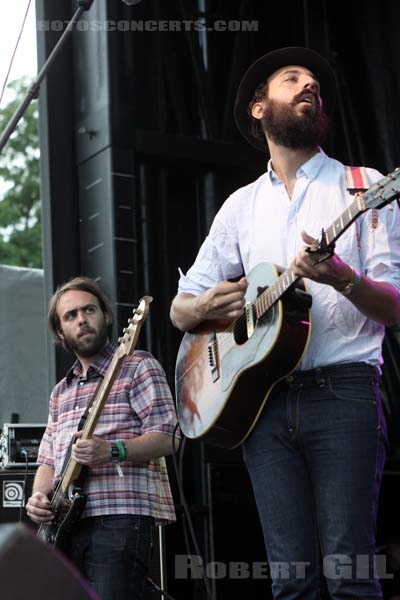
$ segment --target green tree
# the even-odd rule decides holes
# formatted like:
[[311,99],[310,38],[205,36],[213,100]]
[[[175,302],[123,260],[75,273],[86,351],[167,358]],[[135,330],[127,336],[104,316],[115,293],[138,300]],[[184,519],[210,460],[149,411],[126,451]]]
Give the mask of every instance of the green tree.
[[[38,113],[37,102],[33,100],[20,121],[16,130],[8,141],[0,156],[0,263],[11,265],[42,268],[40,183],[39,166]],[[28,78],[22,78],[9,84],[7,88],[14,93],[14,97],[5,107],[0,109],[0,131],[4,130],[15,111],[22,101],[29,86]]]

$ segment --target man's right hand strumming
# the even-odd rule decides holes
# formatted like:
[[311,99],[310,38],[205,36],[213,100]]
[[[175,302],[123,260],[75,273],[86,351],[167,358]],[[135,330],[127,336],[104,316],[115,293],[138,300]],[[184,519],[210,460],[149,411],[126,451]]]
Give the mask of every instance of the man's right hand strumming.
[[35,492],[28,500],[26,506],[26,511],[31,520],[38,524],[50,522],[55,518],[50,508],[50,501],[47,495],[46,495],[41,492]]
[[51,504],[48,495],[53,488],[54,470],[50,467],[46,465],[40,465],[36,472],[33,487],[33,492],[26,504],[26,511],[31,520],[38,524],[50,522],[55,518],[50,508]]
[[171,306],[171,319],[175,326],[184,331],[188,331],[194,328],[202,322],[208,320],[225,320],[232,321],[237,319],[243,314],[245,301],[245,296],[248,285],[248,280],[244,277],[237,282],[233,282],[223,281],[198,296],[183,292],[177,295],[174,299]]

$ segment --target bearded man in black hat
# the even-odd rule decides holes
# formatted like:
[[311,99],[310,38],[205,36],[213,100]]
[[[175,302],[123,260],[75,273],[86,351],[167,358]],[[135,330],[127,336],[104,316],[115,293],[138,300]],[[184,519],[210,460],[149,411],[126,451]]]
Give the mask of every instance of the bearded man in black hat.
[[180,329],[188,332],[205,320],[235,320],[242,317],[252,269],[265,261],[291,268],[295,278],[305,278],[312,299],[310,339],[294,371],[273,388],[254,427],[244,443],[244,459],[250,474],[262,524],[271,573],[274,599],[319,600],[323,578],[332,599],[375,599],[383,597],[374,568],[376,510],[385,456],[386,430],[378,386],[384,327],[400,320],[400,218],[396,204],[378,211],[367,211],[338,238],[334,252],[327,258],[327,248],[314,246],[323,229],[335,221],[353,200],[348,188],[366,188],[382,177],[375,169],[348,168],[325,154],[320,147],[327,133],[328,119],[335,105],[336,82],[333,70],[322,56],[305,48],[283,48],[263,56],[250,67],[239,85],[234,114],[240,131],[251,145],[270,155],[267,171],[256,181],[232,194],[220,209],[191,269],[180,278],[179,291],[171,306],[171,320]]

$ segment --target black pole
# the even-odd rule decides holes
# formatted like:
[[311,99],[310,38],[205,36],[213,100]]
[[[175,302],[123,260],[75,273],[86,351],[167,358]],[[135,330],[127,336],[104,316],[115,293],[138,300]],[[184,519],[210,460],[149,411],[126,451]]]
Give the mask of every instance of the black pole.
[[32,84],[27,93],[24,99],[16,111],[0,137],[0,152],[2,151],[7,142],[32,100],[38,97],[41,83],[46,75],[56,56],[64,45],[84,12],[89,10],[94,0],[78,0],[78,8],[66,28],[59,40],[44,64],[36,79]]

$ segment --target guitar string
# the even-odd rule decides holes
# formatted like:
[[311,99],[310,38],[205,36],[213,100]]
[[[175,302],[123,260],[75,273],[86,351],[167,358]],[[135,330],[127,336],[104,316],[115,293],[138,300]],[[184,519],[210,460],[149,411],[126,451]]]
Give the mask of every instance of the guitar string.
[[[259,320],[281,297],[298,278],[294,276],[293,271],[289,268],[283,271],[273,284],[258,297],[255,302],[251,303],[250,310],[257,310],[259,307],[263,313],[256,315]],[[323,232],[324,242],[327,245],[334,242],[344,231],[362,212],[358,200],[354,200],[342,214]],[[245,314],[231,324],[225,331],[219,333],[219,338],[218,351],[223,353],[229,349],[228,344],[233,347],[231,335],[235,332],[239,335],[244,333],[247,326]],[[340,223],[342,227],[342,231],[338,236],[336,229]]]
[[[72,464],[72,457],[69,457],[66,465],[64,469],[64,474],[57,483],[57,484],[50,501],[50,506],[53,512],[58,508],[60,502],[63,502],[62,478],[65,477]],[[52,523],[44,523],[40,525],[37,535],[40,536],[41,533],[45,533],[47,531],[52,527]],[[89,414],[89,418],[86,424],[82,430],[84,433],[85,429],[89,429],[92,423],[93,419]],[[97,395],[100,395],[104,386],[106,379],[104,379],[101,385],[98,390]],[[94,399],[93,406],[94,406],[96,402]],[[107,381],[108,385],[109,378],[108,376]],[[115,355],[112,360],[114,361]]]
[[[58,500],[60,496],[59,490],[61,481],[59,481],[53,493],[52,497],[50,501],[50,505],[51,509],[57,508],[58,502],[55,500]],[[38,537],[41,537],[41,534],[45,535],[48,530],[53,526],[52,522],[48,523],[42,523],[39,527],[37,534]],[[51,511],[54,512],[53,510]]]
[[[53,512],[59,507],[59,503],[63,501],[62,480],[66,475],[72,464],[72,457],[69,457],[66,465],[64,469],[64,473],[57,483],[50,501],[50,506]],[[44,534],[52,527],[52,523],[42,523],[39,527],[37,534],[40,537],[42,533]],[[97,391],[97,395],[100,396],[103,392],[105,387],[109,384],[110,376],[106,376],[103,380]],[[93,422],[93,413],[89,415],[88,420],[82,430],[83,433],[90,428]],[[110,371],[113,371],[117,366],[112,363],[117,363],[120,357],[115,353],[110,364]],[[96,398],[93,403],[94,407],[96,404]]]
[[[256,319],[259,320],[272,307],[295,281],[292,269],[286,269],[275,281],[270,287],[265,290],[257,297],[255,301],[250,304],[249,311],[256,311]],[[229,346],[235,347],[236,343],[232,345],[232,337],[235,333],[239,336],[247,331],[247,322],[246,315],[243,315],[229,325],[226,330],[218,334],[219,339],[218,347],[218,351],[223,353],[230,349]],[[257,309],[261,309],[258,314]]]
[[[358,219],[360,215],[371,207],[367,207],[368,200],[368,196],[372,196],[379,182],[374,186],[350,203],[346,209],[323,233],[327,245],[334,243],[340,236],[352,223]],[[225,331],[218,333],[218,346],[217,350],[218,354],[222,354],[230,349],[228,344],[234,347],[232,343],[232,336],[235,331],[239,334],[243,333],[247,326],[245,315],[243,315],[229,325]],[[254,310],[258,301],[262,302],[269,299],[266,297],[271,295],[270,289],[279,287],[279,282],[283,279],[285,275],[293,275],[292,269],[287,269],[278,278],[273,285],[262,293],[251,306],[251,310]],[[279,300],[282,295],[295,280],[283,290],[278,297],[272,299],[271,304],[264,307],[261,317]],[[380,192],[389,183],[398,177],[391,174],[384,179],[385,183],[379,186]],[[179,379],[179,381],[193,368],[203,360],[199,358],[192,362],[190,366]],[[391,201],[399,195],[399,190],[392,188],[394,194]],[[336,228],[341,225],[341,231],[337,235]],[[364,204],[362,209],[361,198]],[[211,343],[215,344],[216,340]],[[331,242],[328,241],[331,237]]]
[[[258,320],[264,316],[293,284],[298,279],[290,268],[284,270],[281,274],[270,287],[265,290],[248,308],[252,311],[256,312],[256,318]],[[217,354],[224,354],[237,345],[232,339],[235,333],[239,336],[243,334],[247,328],[247,323],[246,316],[243,315],[232,323],[222,332],[217,333],[218,338],[210,342],[215,346],[218,341]],[[339,237],[336,233],[337,223],[341,223],[343,228],[342,233],[361,213],[358,201],[354,200],[349,206],[339,217],[334,223],[323,232],[325,244],[329,245],[329,238],[334,242]],[[198,365],[203,359],[199,358],[192,362],[190,366],[182,375],[178,381],[180,381],[187,373]],[[352,212],[354,208],[358,210],[356,214]],[[260,308],[260,313],[257,313],[257,308]]]
[[[235,341],[232,344],[232,337],[235,333],[239,335],[245,332],[247,328],[247,323],[246,316],[243,315],[232,323],[223,331],[218,333],[218,340],[211,341],[211,345],[218,341],[218,346],[217,351],[219,355],[224,354],[237,345]],[[271,288],[279,286],[279,281],[284,279],[287,274],[293,276],[293,273],[289,268],[280,275],[273,285],[263,292],[255,301],[251,303],[251,310],[257,309],[257,305],[261,306],[263,313],[257,318],[261,318],[279,300],[281,296],[290,286],[294,281],[289,284],[283,291],[281,289],[279,296],[275,296],[276,292]],[[179,377],[178,381],[180,381],[192,370],[202,362],[203,358],[198,358],[192,361],[188,368]],[[265,302],[265,306],[261,305]]]
[[[336,241],[338,237],[365,211],[360,209],[360,203],[359,199],[355,199],[329,227],[323,232],[324,242],[328,246]],[[251,311],[260,307],[263,311],[261,315],[256,316],[260,318],[278,301],[283,294],[294,282],[297,278],[288,284],[286,280],[284,289],[279,289],[279,285],[286,275],[293,277],[292,269],[287,269],[278,278],[271,287],[258,297],[254,303],[251,303]],[[218,334],[218,352],[222,354],[229,350],[229,346],[234,347],[232,343],[232,335],[235,331],[239,335],[243,333],[247,326],[247,322],[244,315],[231,324],[225,331]],[[365,192],[363,196],[364,205],[368,202],[367,195]],[[341,225],[341,231],[337,235],[337,228]],[[194,367],[199,360],[194,362]],[[279,295],[275,295],[277,290]],[[215,344],[215,340],[211,343]],[[265,307],[263,304],[265,300]]]
[[[264,291],[248,308],[252,311],[256,311],[257,320],[263,317],[266,312],[272,308],[281,297],[298,278],[294,276],[293,271],[289,268],[280,274],[273,284]],[[216,350],[218,355],[222,355],[229,351],[238,344],[232,339],[235,333],[239,336],[245,332],[247,328],[247,323],[246,316],[243,315],[232,323],[223,331],[217,333],[217,338],[210,343],[214,345],[218,342]],[[342,213],[337,221],[345,219],[347,226],[354,217],[351,211],[353,207],[359,208],[358,201],[353,201],[346,210]],[[193,361],[185,372],[180,377],[177,381],[180,381],[194,368],[202,362],[203,358],[198,358]],[[335,236],[335,232],[336,220],[331,226],[324,231],[325,241],[327,244],[331,233]],[[257,314],[257,308],[261,308],[261,315]],[[284,286],[280,287],[282,281]]]

